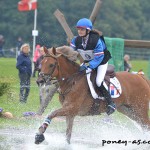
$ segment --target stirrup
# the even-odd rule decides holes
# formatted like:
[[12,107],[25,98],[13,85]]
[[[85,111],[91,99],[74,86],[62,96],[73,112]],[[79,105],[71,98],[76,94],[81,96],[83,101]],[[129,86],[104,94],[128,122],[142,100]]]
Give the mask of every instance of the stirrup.
[[114,103],[113,105],[115,106],[109,105],[107,106],[115,110],[116,109],[116,105]]
[[109,115],[113,113],[113,111],[114,113],[116,109],[116,105],[114,103],[112,107],[112,105],[108,105],[107,110],[107,114]]

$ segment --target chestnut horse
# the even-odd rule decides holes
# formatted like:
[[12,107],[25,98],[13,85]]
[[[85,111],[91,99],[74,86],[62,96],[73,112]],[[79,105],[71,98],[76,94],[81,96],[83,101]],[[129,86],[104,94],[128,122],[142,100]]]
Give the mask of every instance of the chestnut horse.
[[[70,143],[71,136],[74,118],[78,115],[82,116],[87,115],[91,115],[90,112],[92,106],[94,102],[94,100],[91,95],[89,89],[85,73],[79,72],[79,64],[68,59],[66,55],[59,51],[58,53],[54,47],[48,51],[45,47],[46,54],[42,62],[41,74],[36,82],[42,83],[40,82],[46,82],[47,79],[51,80],[56,78],[59,84],[60,88],[59,95],[59,99],[62,105],[62,108],[56,110],[47,116],[51,121],[55,117],[62,116],[66,116],[66,120],[67,124],[66,134],[67,142]],[[150,93],[150,84],[148,80],[143,76],[137,74],[133,74],[126,72],[116,72],[116,76],[120,83],[122,88],[122,92],[120,97],[113,99],[117,107],[118,111],[139,123],[144,127],[147,126],[150,130],[150,123],[148,113],[149,109]],[[38,144],[44,140],[44,135],[43,134],[46,129],[41,126],[39,130],[38,136],[43,138],[41,141],[36,137],[35,143]],[[100,101],[99,113],[103,113],[106,112],[106,101]],[[68,48],[66,45],[63,49]],[[71,48],[70,51],[74,51]]]

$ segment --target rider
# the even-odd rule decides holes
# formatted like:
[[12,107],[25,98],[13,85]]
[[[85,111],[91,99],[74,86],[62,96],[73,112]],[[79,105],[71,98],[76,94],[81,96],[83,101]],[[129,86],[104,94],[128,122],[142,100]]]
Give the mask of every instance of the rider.
[[[86,63],[82,63],[80,66],[80,70],[78,71],[84,71],[85,69],[88,74],[94,69],[96,69],[97,70],[96,83],[102,94],[105,98],[107,103],[107,111],[106,111],[108,115],[112,114],[115,111],[116,107],[114,103],[111,98],[109,91],[105,88],[103,84],[104,76],[105,76],[108,64],[108,61],[111,57],[110,53],[107,49],[103,36],[100,36],[98,32],[96,30],[92,30],[92,23],[89,19],[85,18],[81,18],[77,23],[76,27],[77,27],[78,34],[79,35],[72,39],[72,40],[70,45],[73,49],[78,51],[83,59]],[[92,95],[94,99],[97,99],[98,97],[97,93],[96,96],[94,96]]]

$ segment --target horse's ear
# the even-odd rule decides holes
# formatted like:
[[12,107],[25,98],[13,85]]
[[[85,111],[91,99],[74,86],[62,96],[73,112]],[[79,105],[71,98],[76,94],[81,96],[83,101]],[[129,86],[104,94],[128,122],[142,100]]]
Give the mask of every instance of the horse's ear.
[[52,52],[55,56],[56,54],[56,48],[54,47],[52,47]]
[[48,49],[44,46],[43,47],[45,54],[48,54],[49,53]]

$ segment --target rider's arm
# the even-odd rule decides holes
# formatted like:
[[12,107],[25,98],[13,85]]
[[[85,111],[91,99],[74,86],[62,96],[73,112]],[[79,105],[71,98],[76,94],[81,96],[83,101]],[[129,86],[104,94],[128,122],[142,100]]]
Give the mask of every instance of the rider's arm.
[[76,47],[75,43],[76,37],[75,37],[71,40],[70,47],[71,47],[75,50],[77,50]]
[[89,67],[92,69],[94,69],[98,67],[98,66],[102,61],[104,57],[104,51],[106,47],[105,43],[101,40],[99,39],[96,46],[94,50],[94,59],[92,59],[89,63]]

